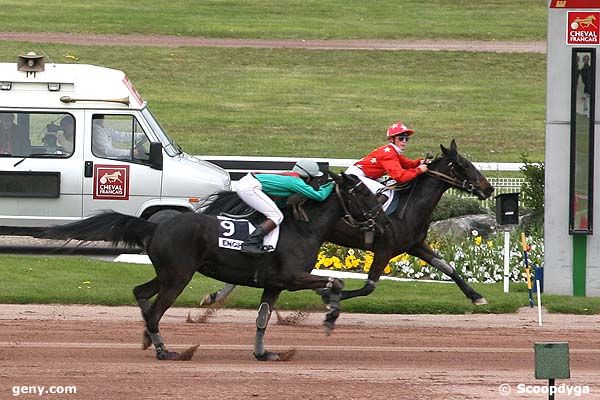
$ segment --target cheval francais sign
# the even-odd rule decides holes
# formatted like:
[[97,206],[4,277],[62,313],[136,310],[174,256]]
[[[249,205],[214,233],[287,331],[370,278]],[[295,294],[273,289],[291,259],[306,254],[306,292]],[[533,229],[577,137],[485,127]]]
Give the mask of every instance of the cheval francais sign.
[[94,165],[94,182],[93,199],[116,200],[129,200],[129,165]]
[[[600,0],[550,0],[549,5],[549,9],[584,9],[580,11],[568,11],[566,25],[566,45],[596,45],[600,44],[600,31],[598,27],[600,26]],[[591,11],[583,11],[587,9]]]
[[569,45],[595,45],[600,44],[600,31],[599,27],[600,23],[600,12],[572,11],[567,12],[567,30],[566,43]]

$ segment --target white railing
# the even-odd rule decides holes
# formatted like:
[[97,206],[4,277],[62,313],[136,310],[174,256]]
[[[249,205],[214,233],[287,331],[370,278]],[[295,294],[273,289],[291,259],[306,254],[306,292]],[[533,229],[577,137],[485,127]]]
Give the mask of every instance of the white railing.
[[[524,181],[524,178],[513,178],[491,177],[486,177],[495,189],[492,197],[485,200],[481,201],[483,207],[490,209],[495,208],[495,201],[494,196],[505,193],[515,193],[521,191],[521,187]],[[470,198],[477,199],[477,198],[457,189],[450,189],[448,192],[462,198]]]
[[[209,161],[224,167],[231,175],[234,183],[242,176],[251,171],[263,172],[270,171],[281,171],[291,169],[291,166],[300,158],[282,157],[235,156],[195,156],[201,159]],[[516,172],[520,171],[523,165],[522,163],[502,163],[474,162],[475,167],[483,173],[495,188],[494,195],[513,192],[519,192],[524,179],[521,177],[501,177],[493,176],[495,172],[501,173],[508,172]],[[344,169],[355,163],[356,159],[344,159],[310,158],[319,163],[326,164],[335,169]],[[484,200],[482,206],[489,208],[494,207],[494,198]],[[461,197],[472,197],[465,193],[454,189],[449,192]]]

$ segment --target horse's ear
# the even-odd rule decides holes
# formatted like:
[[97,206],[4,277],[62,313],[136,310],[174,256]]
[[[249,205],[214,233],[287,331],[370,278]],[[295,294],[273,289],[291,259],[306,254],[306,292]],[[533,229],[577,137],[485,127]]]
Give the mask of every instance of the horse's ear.
[[453,152],[456,152],[457,150],[457,146],[454,138],[451,143],[451,146],[450,147]]
[[444,146],[441,144],[440,145],[440,149],[441,147],[442,154],[447,155],[448,151],[448,149]]

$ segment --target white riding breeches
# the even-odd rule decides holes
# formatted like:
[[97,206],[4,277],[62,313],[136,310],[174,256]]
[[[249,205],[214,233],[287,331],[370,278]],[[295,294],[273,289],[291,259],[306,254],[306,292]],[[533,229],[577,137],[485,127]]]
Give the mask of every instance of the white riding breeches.
[[247,174],[238,181],[236,187],[236,191],[239,197],[247,204],[273,221],[277,225],[269,235],[277,243],[279,232],[279,226],[283,220],[283,214],[272,199],[262,191],[262,184],[251,174]]
[[383,210],[387,210],[393,199],[393,190],[389,189],[384,185],[366,176],[363,170],[356,166],[352,165],[344,172],[347,174],[351,174],[356,176],[369,188],[372,193],[377,194],[381,193],[385,194],[388,198],[382,206]]

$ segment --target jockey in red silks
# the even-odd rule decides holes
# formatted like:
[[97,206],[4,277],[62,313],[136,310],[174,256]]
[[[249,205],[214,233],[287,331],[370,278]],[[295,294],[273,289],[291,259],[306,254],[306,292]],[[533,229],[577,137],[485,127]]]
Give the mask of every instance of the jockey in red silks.
[[400,184],[408,182],[429,170],[425,160],[421,158],[413,160],[403,155],[407,145],[409,137],[415,132],[399,121],[391,125],[387,130],[387,138],[389,143],[376,149],[358,161],[347,169],[346,173],[355,175],[362,180],[373,193],[378,194],[384,194],[386,198],[379,198],[383,205],[383,210],[387,209],[392,200],[392,192],[383,185],[375,180],[386,175]]

